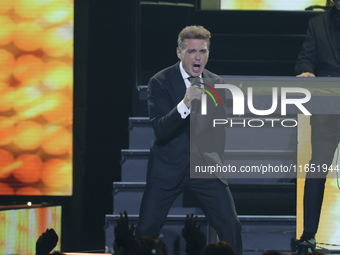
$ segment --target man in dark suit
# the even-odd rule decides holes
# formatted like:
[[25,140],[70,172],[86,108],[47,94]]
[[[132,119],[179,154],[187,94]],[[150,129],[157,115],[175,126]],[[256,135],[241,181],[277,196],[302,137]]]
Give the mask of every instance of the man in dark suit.
[[[235,250],[238,255],[243,255],[240,223],[237,217],[232,197],[228,185],[216,178],[205,179],[199,178],[190,178],[190,154],[198,157],[202,161],[202,152],[215,153],[223,163],[225,130],[217,132],[224,145],[211,152],[211,147],[207,150],[201,151],[200,144],[210,139],[217,140],[214,136],[212,130],[204,126],[212,126],[212,119],[216,113],[201,116],[200,108],[197,104],[201,98],[202,92],[198,85],[191,84],[189,78],[194,76],[200,81],[212,80],[216,83],[224,83],[221,78],[205,69],[209,55],[210,32],[200,26],[188,26],[181,31],[178,37],[177,55],[180,62],[159,72],[150,79],[148,90],[148,105],[150,118],[154,131],[154,137],[150,151],[147,175],[147,183],[140,209],[139,224],[136,230],[136,236],[145,235],[158,236],[160,231],[166,220],[167,214],[174,200],[185,190],[191,193],[198,201],[210,224],[215,228],[220,239],[229,243]],[[201,130],[194,134],[190,134],[190,118]],[[215,109],[222,109],[226,119],[225,109],[221,105]],[[190,135],[195,135],[195,145],[190,139]],[[196,117],[191,116],[195,111]],[[208,103],[208,109],[212,108]]]
[[[310,20],[306,38],[302,50],[299,55],[295,70],[298,77],[340,77],[340,1],[336,0],[335,5],[329,10],[315,17]],[[308,250],[315,250],[316,241],[315,236],[318,228],[323,198],[326,178],[327,173],[309,173],[306,175],[304,195],[304,230],[300,239],[296,243],[292,242],[292,247],[298,249],[298,254],[301,254]],[[316,167],[325,164],[329,167],[331,165],[335,151],[340,139],[339,128],[339,115],[312,115],[311,120],[312,138],[312,157],[309,165],[314,164]]]

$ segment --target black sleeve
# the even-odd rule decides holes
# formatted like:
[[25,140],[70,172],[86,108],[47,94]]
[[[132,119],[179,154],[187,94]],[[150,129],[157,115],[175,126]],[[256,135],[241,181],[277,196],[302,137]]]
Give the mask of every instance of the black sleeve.
[[181,116],[177,109],[177,105],[174,107],[172,107],[172,100],[169,92],[166,88],[167,84],[163,84],[157,79],[153,77],[150,79],[148,89],[148,102],[149,116],[152,123],[153,127],[156,137],[162,140],[168,139],[184,121]]
[[316,41],[316,37],[314,29],[313,23],[310,19],[308,29],[305,41],[300,52],[298,56],[298,60],[295,66],[295,71],[296,75],[298,75],[304,72],[309,72],[315,74],[315,71],[317,63],[317,52]]

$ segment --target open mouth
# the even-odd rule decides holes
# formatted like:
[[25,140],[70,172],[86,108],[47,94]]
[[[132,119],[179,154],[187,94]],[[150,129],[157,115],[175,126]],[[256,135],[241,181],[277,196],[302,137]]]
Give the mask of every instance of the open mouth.
[[193,66],[193,68],[192,68],[195,73],[199,73],[201,69],[201,64],[199,63],[194,63]]

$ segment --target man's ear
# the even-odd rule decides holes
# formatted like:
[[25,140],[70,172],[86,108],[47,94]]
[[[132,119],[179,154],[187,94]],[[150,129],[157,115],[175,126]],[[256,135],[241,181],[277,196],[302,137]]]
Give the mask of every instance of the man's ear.
[[179,59],[181,60],[182,58],[182,54],[179,48],[177,46],[177,48],[176,52]]

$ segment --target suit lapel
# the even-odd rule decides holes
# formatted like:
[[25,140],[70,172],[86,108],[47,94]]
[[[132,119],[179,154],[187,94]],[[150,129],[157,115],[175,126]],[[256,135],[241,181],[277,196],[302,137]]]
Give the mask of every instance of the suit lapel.
[[335,56],[338,62],[339,62],[339,60],[337,52],[337,48],[336,43],[335,36],[334,32],[331,31],[330,22],[330,15],[329,11],[326,13],[328,14],[323,16],[324,22],[324,28],[326,32],[327,37],[332,49],[333,53]]
[[173,80],[174,84],[174,90],[176,95],[176,99],[180,99],[177,101],[180,102],[184,97],[186,90],[186,86],[184,82],[183,78],[181,74],[179,66],[180,62],[179,62],[174,66],[175,70],[175,76]]

